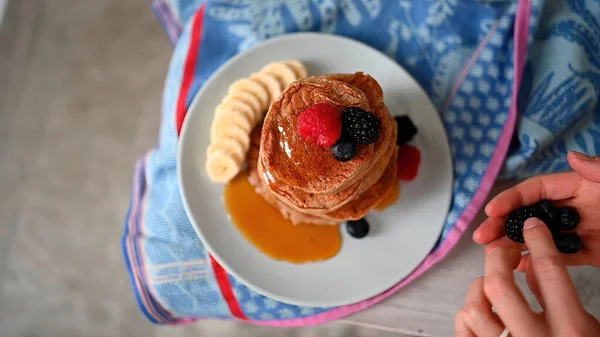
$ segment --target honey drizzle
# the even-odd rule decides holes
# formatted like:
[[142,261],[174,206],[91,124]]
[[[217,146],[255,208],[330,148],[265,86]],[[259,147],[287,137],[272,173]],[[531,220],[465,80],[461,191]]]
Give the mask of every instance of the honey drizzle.
[[341,238],[339,226],[304,224],[295,225],[290,221],[285,219],[277,209],[269,204],[258,194],[248,180],[248,172],[241,173],[225,187],[224,196],[225,206],[233,223],[244,236],[250,242],[258,249],[267,255],[275,259],[296,263],[304,263],[328,259],[336,255],[341,246]]

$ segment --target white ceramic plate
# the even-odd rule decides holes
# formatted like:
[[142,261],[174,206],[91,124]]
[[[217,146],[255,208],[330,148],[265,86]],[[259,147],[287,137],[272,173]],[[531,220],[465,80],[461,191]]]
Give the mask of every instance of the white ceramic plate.
[[[334,306],[354,303],[376,295],[391,287],[410,274],[430,252],[440,235],[451,199],[453,177],[451,159],[446,133],[439,116],[425,93],[409,74],[385,55],[363,44],[346,38],[330,35],[304,33],[274,38],[233,58],[215,73],[196,96],[188,112],[180,139],[178,158],[179,181],[186,210],[199,237],[218,262],[240,281],[256,291],[279,301],[305,306]],[[371,231],[366,238],[359,240],[351,238],[341,225],[343,240],[341,251],[334,257],[326,261],[306,264],[294,264],[271,259],[251,245],[229,220],[222,199],[223,186],[212,183],[204,170],[205,152],[209,142],[209,132],[213,111],[231,83],[258,70],[267,63],[285,59],[299,59],[305,63],[311,75],[362,71],[373,76],[383,88],[387,107],[393,115],[408,114],[420,130],[414,142],[422,152],[422,161],[417,179],[409,183],[402,183],[401,197],[397,203],[382,212],[375,212],[367,217],[371,225]]]

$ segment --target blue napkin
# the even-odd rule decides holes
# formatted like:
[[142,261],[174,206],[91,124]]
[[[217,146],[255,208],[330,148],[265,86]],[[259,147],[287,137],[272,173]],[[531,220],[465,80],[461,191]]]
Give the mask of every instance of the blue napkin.
[[[366,308],[415,278],[443,258],[454,245],[479,209],[509,152],[502,171],[504,177],[523,177],[542,172],[552,172],[568,169],[565,157],[567,148],[595,154],[600,147],[600,110],[597,99],[600,88],[600,66],[596,52],[600,43],[597,17],[588,11],[598,11],[598,2],[579,0],[552,1],[534,0],[511,1],[409,0],[173,0],[154,3],[154,8],[176,46],[165,85],[159,145],[142,159],[137,166],[131,207],[127,217],[123,246],[127,265],[141,309],[151,321],[162,323],[188,322],[201,317],[234,318],[272,325],[299,325],[321,323]],[[177,117],[183,116],[196,92],[217,68],[232,56],[270,37],[296,31],[320,31],[353,37],[387,53],[413,75],[430,96],[440,113],[446,127],[453,155],[455,175],[454,199],[438,245],[420,267],[403,283],[375,299],[340,308],[309,308],[284,304],[255,293],[229,275],[211,258],[197,238],[183,208],[176,176]],[[516,40],[516,27],[526,21],[525,42]],[[525,66],[517,101],[511,90],[519,86],[520,66]],[[529,57],[515,65],[516,54]],[[512,147],[508,153],[508,144],[514,132]],[[518,112],[518,118],[517,131],[513,126]]]

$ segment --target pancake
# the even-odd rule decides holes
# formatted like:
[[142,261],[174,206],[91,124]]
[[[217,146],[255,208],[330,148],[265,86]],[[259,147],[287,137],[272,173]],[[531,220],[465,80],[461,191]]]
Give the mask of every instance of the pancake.
[[351,201],[333,212],[327,213],[326,217],[332,221],[340,222],[350,220],[357,220],[363,218],[366,214],[380,203],[385,197],[390,188],[395,188],[394,180],[396,180],[397,164],[397,147],[395,144],[392,152],[393,154],[385,170],[378,181],[363,192]]
[[[359,145],[359,154],[349,162],[343,163],[338,161],[331,155],[330,150],[299,139],[295,139],[306,151],[302,151],[303,161],[296,161],[295,150],[289,147],[289,142],[279,140],[279,146],[270,146],[271,150],[261,149],[261,162],[259,162],[259,171],[263,171],[273,193],[284,203],[295,210],[325,213],[340,207],[378,180],[386,167],[392,151],[391,143],[395,143],[396,124],[389,114],[383,100],[381,88],[373,78],[362,73],[340,74],[309,78],[296,83],[282,94],[280,101],[287,109],[278,108],[276,101],[267,115],[263,130],[261,145],[272,144],[273,140],[268,140],[272,135],[285,134],[287,139],[297,137],[295,129],[281,132],[271,132],[275,129],[283,129],[282,127],[274,128],[273,117],[275,113],[301,113],[306,107],[301,107],[296,111],[288,111],[301,105],[288,103],[287,101],[306,101],[295,96],[304,93],[342,92],[346,95],[347,85],[364,93],[372,112],[380,119],[382,128],[381,135],[375,143],[369,146]],[[306,172],[303,167],[311,165],[316,166],[321,170],[314,170],[310,173],[319,172],[320,175],[312,174],[306,175],[314,185],[319,185],[318,192],[316,188],[305,188],[296,180],[289,184],[281,180],[281,176],[286,170],[301,174]],[[371,147],[375,151],[367,163],[361,152]],[[343,177],[343,182],[336,184],[326,184],[335,178]],[[343,85],[330,77],[350,82]],[[321,86],[333,86],[331,91],[324,90]],[[269,155],[274,149],[280,157]],[[359,167],[353,171],[348,169],[349,163],[354,168]],[[310,164],[304,163],[307,158]],[[371,172],[376,165],[376,170]],[[305,90],[300,88],[310,88]]]
[[327,103],[342,109],[349,106],[356,106],[366,110],[370,110],[369,102],[365,93],[345,82],[321,78],[307,78],[293,83],[284,90],[277,101],[272,103],[266,115],[262,131],[260,155],[265,170],[272,176],[271,187],[274,191],[278,191],[280,185],[291,185],[296,189],[307,193],[338,192],[352,184],[352,178],[357,176],[362,177],[366,172],[374,153],[374,145],[360,146],[354,159],[347,162],[339,162],[331,154],[329,149],[304,140],[297,134],[297,121],[300,114],[307,108],[318,103]]
[[283,217],[290,220],[293,224],[305,223],[309,223],[325,225],[336,225],[337,222],[323,217],[315,216],[297,211],[291,208],[279,200],[274,196],[261,178],[258,169],[260,142],[260,138],[261,131],[259,126],[253,132],[251,136],[251,142],[247,157],[250,183],[255,187],[255,191],[265,199],[270,204],[278,209],[282,213]]
[[[343,221],[360,219],[383,200],[390,189],[395,186],[397,159],[397,125],[385,106],[381,87],[371,76],[360,73],[350,74],[338,74],[307,78],[290,84],[276,101],[272,103],[261,129],[257,127],[252,134],[248,158],[249,179],[259,194],[269,203],[280,210],[281,214],[294,223],[335,224]],[[336,161],[330,150],[299,138],[296,128],[298,116],[308,107],[318,103],[332,104],[341,110],[346,107],[355,106],[371,112],[379,118],[381,126],[380,137],[371,145],[358,145],[356,157],[347,162]]]

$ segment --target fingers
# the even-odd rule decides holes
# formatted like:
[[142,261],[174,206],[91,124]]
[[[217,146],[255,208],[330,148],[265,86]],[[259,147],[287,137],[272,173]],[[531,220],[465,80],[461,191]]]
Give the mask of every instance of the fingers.
[[535,275],[539,288],[539,292],[544,301],[545,308],[547,315],[551,315],[549,322],[558,319],[568,321],[580,315],[583,310],[582,306],[562,258],[556,247],[550,232],[544,223],[537,219],[532,218],[525,222],[524,231],[525,242],[529,250],[531,267]]
[[527,249],[526,245],[521,243],[515,242],[505,236],[504,236],[499,239],[487,245],[485,249],[486,254],[499,247],[502,248],[507,248],[522,251]]
[[600,183],[600,157],[591,157],[585,154],[579,152],[571,151],[568,154],[567,158],[571,167],[576,172],[582,177],[587,180],[593,182]]
[[513,211],[524,206],[533,204],[543,199],[552,200],[558,200],[567,199],[574,196],[579,186],[580,176],[574,172],[538,176],[531,178],[515,186],[500,193],[488,203],[485,209],[486,214],[490,217],[502,217],[507,215]]
[[494,307],[498,315],[514,336],[523,336],[538,335],[543,327],[534,313],[530,308],[514,281],[513,271],[521,259],[521,255],[519,251],[510,249],[500,248],[496,248],[488,253],[486,257],[484,283],[483,287],[484,293]]
[[526,272],[529,265],[529,258],[530,258],[529,254],[524,254],[526,255],[522,255],[521,261],[516,269],[521,272]]
[[534,266],[530,262],[529,254],[522,257],[520,266],[524,264],[524,270],[526,274],[526,280],[529,288],[536,298],[539,304],[544,308],[545,308],[543,297],[540,291],[538,282],[532,267]]
[[465,317],[464,310],[465,309],[461,309],[456,313],[455,320],[455,336],[458,337],[476,337],[478,336],[474,335],[468,327],[465,320],[464,315]]
[[504,326],[495,313],[493,313],[491,304],[484,295],[483,286],[484,282],[483,278],[477,278],[472,284],[469,290],[463,312],[464,312],[464,320],[470,331],[472,331],[477,337],[496,337],[500,335],[504,329]]
[[474,231],[473,235],[473,239],[476,243],[481,244],[487,244],[505,235],[505,224],[506,218],[502,217],[502,218],[495,217],[493,218],[488,218]]

